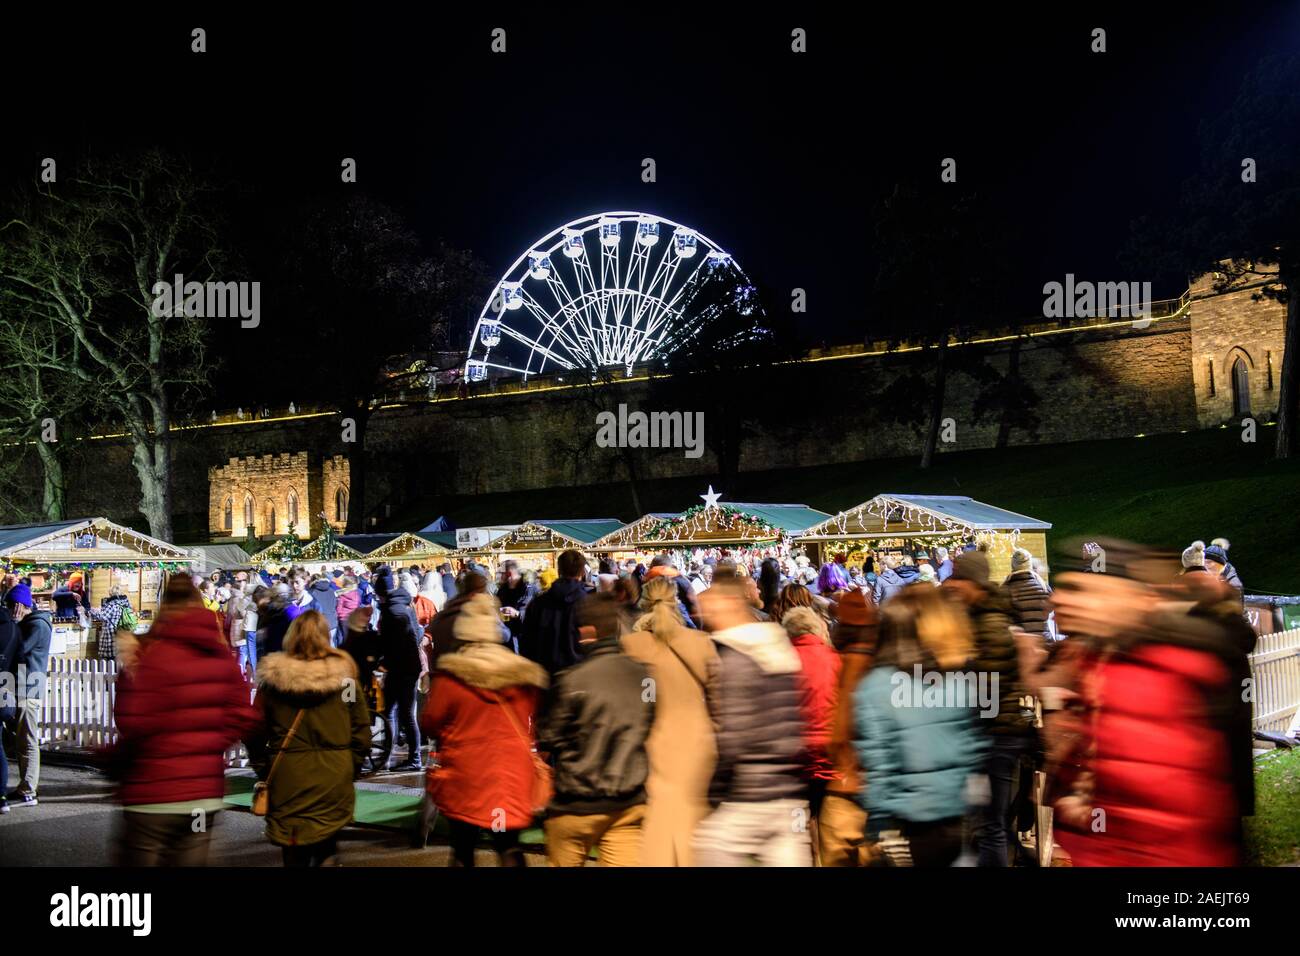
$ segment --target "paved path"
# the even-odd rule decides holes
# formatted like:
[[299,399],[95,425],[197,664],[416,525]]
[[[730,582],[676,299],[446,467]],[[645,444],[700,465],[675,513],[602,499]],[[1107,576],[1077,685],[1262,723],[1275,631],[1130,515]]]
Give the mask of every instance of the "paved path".
[[[39,804],[33,807],[11,805],[11,813],[0,817],[0,865],[112,866],[115,837],[121,812],[114,801],[111,784],[98,771],[70,766],[56,766],[47,762],[42,766]],[[434,845],[422,850],[411,849],[406,833],[349,827],[341,833],[340,850],[344,866],[446,866],[450,856],[447,845]],[[209,864],[220,866],[281,866],[280,851],[265,839],[263,820],[241,810],[226,810],[214,819]],[[376,785],[418,785],[418,775],[386,775],[375,779]],[[495,866],[495,856],[489,851],[479,851],[478,865]],[[544,856],[529,853],[529,865],[545,865]]]

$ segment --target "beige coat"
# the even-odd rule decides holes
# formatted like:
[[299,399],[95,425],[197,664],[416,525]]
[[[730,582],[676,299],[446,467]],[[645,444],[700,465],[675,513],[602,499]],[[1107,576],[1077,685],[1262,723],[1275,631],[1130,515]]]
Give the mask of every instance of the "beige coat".
[[642,827],[642,866],[692,866],[691,844],[695,826],[708,814],[707,791],[716,760],[716,746],[704,688],[717,656],[712,642],[706,633],[678,625],[667,644],[648,631],[636,630],[622,638],[625,653],[649,666],[655,694],[655,716],[646,747],[649,760],[646,813]]

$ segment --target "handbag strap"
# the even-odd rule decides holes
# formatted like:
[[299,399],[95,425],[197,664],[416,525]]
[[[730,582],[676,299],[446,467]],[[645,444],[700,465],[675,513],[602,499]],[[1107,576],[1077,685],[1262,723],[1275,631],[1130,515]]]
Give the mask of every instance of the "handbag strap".
[[495,700],[505,713],[513,728],[523,742],[528,746],[530,753],[532,752],[532,743],[521,727],[516,717],[510,708],[499,694],[494,694]]
[[699,686],[701,691],[707,698],[708,694],[707,684],[700,678],[679,651],[674,648],[670,642],[665,642],[665,646],[676,656],[686,670]]
[[265,782],[268,786],[280,761],[284,754],[285,748],[294,735],[304,714],[304,710],[300,708],[295,719],[288,732],[282,741],[276,757],[269,771]]

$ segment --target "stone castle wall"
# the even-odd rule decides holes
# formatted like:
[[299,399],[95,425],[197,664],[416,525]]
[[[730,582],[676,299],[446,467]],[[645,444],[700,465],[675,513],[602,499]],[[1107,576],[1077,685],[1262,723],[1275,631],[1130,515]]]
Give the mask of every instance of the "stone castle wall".
[[[596,447],[596,412],[626,404],[631,411],[704,411],[706,431],[737,424],[742,436],[738,467],[742,472],[919,454],[931,355],[915,352],[858,355],[784,365],[716,383],[717,389],[678,389],[671,380],[628,380],[601,386],[574,385],[409,405],[376,411],[367,430],[368,476],[364,513],[380,517],[430,493],[477,494],[622,480],[630,462],[640,479],[718,475],[718,459],[711,448],[694,460],[678,449],[619,450]],[[982,362],[955,361],[944,410],[951,423],[939,452],[995,447],[1000,434],[997,409],[981,412],[980,395],[1018,358],[1021,376],[1035,392],[1031,427],[1011,428],[1007,444],[1052,443],[1183,431],[1220,424],[1232,414],[1230,371],[1235,354],[1247,356],[1252,413],[1262,419],[1275,409],[1282,356],[1282,308],[1243,291],[1193,301],[1188,312],[1137,328],[1128,322],[971,346]],[[275,502],[279,534],[285,533],[286,489],[298,491],[301,536],[315,536],[321,510],[339,527],[336,492],[348,493],[347,452],[337,414],[251,421],[179,433],[175,445],[176,537],[192,539],[222,528],[225,494],[235,495],[235,537],[242,537],[242,486],[256,499],[257,534],[265,536],[269,502]],[[103,440],[68,475],[69,512],[102,514],[128,522],[137,515],[137,491],[126,445]],[[1208,394],[1208,363],[1216,367],[1215,395]],[[121,481],[104,482],[105,469],[121,474]],[[730,402],[720,403],[716,392],[726,389]]]

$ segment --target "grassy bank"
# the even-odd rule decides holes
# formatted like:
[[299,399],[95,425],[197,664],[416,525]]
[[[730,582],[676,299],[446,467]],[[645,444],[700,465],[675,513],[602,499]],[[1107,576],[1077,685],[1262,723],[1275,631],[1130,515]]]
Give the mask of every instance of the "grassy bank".
[[[695,503],[710,481],[724,494],[724,501],[802,502],[833,513],[883,492],[961,494],[1053,523],[1049,541],[1055,545],[1077,536],[1108,535],[1179,549],[1198,538],[1227,537],[1232,543],[1231,556],[1250,591],[1300,594],[1300,459],[1277,463],[1272,457],[1272,428],[1261,428],[1259,443],[1242,443],[1238,429],[1216,429],[1182,434],[941,454],[932,470],[919,470],[914,457],[744,473],[733,487],[723,487],[714,475],[640,483],[641,511],[680,510]],[[444,513],[460,526],[517,521],[540,517],[638,517],[627,481],[618,480],[575,487],[475,496],[433,496],[414,503],[387,523],[394,529],[418,528]]]

